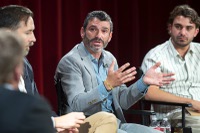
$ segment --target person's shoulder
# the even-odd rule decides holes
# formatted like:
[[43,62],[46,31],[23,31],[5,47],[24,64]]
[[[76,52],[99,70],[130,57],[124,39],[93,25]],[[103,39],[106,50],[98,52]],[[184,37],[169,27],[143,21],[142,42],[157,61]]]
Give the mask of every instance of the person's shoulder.
[[[50,108],[47,102],[42,98],[30,95],[20,92],[16,90],[9,90],[6,88],[0,88],[0,104],[2,109],[4,110],[0,110],[0,115],[1,119],[0,121],[0,125],[4,125],[5,128],[1,128],[0,132],[1,131],[8,131],[7,127],[11,127],[10,128],[9,130],[13,130],[14,131],[16,129],[20,131],[33,131],[38,128],[41,130],[45,129],[49,130],[50,129],[51,131],[52,122],[50,118],[51,117],[51,113]],[[49,128],[42,128],[42,127],[41,123],[40,126],[36,124],[41,122],[43,121],[49,124]],[[25,124],[27,129],[23,129]]]
[[62,57],[62,59],[72,57],[77,54],[78,54],[78,48],[79,44],[76,45],[68,52]]
[[3,96],[9,99],[10,98],[12,97],[12,100],[16,99],[20,100],[27,97],[27,94],[21,92],[17,90],[9,90],[9,89],[5,87],[1,87],[0,90],[0,94],[4,94],[1,96]]
[[167,50],[169,45],[169,41],[167,41],[161,44],[156,45],[155,47],[150,50],[147,54],[148,56],[152,56],[159,55],[163,53],[163,51]]
[[191,42],[192,45],[195,45],[193,46],[199,49],[200,49],[200,43],[198,42]]
[[28,107],[29,106],[33,106],[34,104],[38,105],[39,104],[43,105],[47,107],[49,106],[48,103],[43,97],[39,96],[30,95],[19,91],[17,90],[10,90],[3,88],[1,88],[0,93],[3,93],[7,99],[12,99],[10,100],[15,101],[19,103],[23,104],[23,105]]
[[62,57],[58,63],[58,67],[63,66],[64,64],[64,67],[67,63],[78,60],[79,55],[80,56],[78,52],[78,48],[79,44],[76,45],[68,52]]
[[23,103],[23,105],[32,106],[33,104],[31,103],[42,104],[48,105],[48,102],[42,97],[38,95],[39,96],[30,95],[26,93],[21,92],[17,90],[10,90],[4,87],[2,88],[1,86],[0,90],[0,94],[4,94],[2,96],[6,97],[7,99],[11,99],[13,101],[17,101],[19,103]]
[[114,57],[114,56],[111,52],[107,50],[103,50],[104,56],[110,57]]

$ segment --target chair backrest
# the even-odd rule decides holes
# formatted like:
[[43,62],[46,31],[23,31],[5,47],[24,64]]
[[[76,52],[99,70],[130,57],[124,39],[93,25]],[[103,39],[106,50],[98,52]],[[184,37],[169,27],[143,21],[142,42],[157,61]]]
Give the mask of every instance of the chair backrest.
[[57,79],[55,82],[55,84],[57,96],[58,111],[57,114],[60,116],[64,114],[63,109],[64,111],[64,107],[67,106],[64,104],[67,104],[63,101],[66,101],[66,96],[63,91],[61,83],[61,79]]
[[[61,80],[59,77],[56,81],[55,79],[55,84],[57,96],[58,112],[56,113],[60,116],[66,114],[66,110],[68,105],[69,105],[67,102],[67,97],[64,92],[62,87]],[[96,103],[91,105],[91,106],[88,107],[81,111],[85,113],[86,112],[96,106],[102,103],[102,101],[100,101]],[[87,116],[86,113],[85,115]]]

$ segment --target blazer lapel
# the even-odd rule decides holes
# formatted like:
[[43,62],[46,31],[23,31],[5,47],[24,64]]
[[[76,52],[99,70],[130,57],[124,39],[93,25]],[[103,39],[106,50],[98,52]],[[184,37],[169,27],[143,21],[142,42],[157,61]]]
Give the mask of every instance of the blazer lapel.
[[34,95],[34,89],[33,91],[34,88],[32,84],[33,84],[32,81],[33,83],[32,79],[33,80],[32,68],[29,63],[27,59],[25,57],[24,60],[24,72],[23,77],[25,85],[25,88],[28,94],[30,94]]
[[82,62],[85,67],[85,68],[91,76],[92,78],[93,87],[96,87],[98,85],[96,75],[94,71],[94,69],[91,61],[88,54],[86,53],[83,42],[81,42],[78,46],[77,48],[80,56],[83,62]]

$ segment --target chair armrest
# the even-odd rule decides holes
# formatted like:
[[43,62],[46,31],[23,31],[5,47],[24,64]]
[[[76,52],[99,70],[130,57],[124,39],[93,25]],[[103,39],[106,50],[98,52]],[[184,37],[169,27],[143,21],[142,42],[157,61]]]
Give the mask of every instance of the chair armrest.
[[185,107],[192,107],[192,104],[187,103],[183,103],[169,102],[155,101],[146,100],[142,100],[143,104],[146,103],[154,104],[165,105],[178,106],[182,107],[182,127],[185,128]]
[[178,106],[185,107],[192,107],[192,104],[188,103],[183,103],[169,102],[156,101],[146,100],[141,101],[143,102],[153,104],[166,105]]
[[141,115],[141,121],[142,125],[150,126],[149,125],[149,120],[150,122],[149,118],[151,118],[148,116],[152,115],[156,115],[157,114],[153,111],[149,110],[139,110],[129,109],[127,110],[123,110],[124,114],[130,114],[137,115]]
[[149,110],[139,110],[129,109],[127,110],[123,110],[124,113],[128,114],[132,114],[145,115],[153,115],[157,114],[153,111]]

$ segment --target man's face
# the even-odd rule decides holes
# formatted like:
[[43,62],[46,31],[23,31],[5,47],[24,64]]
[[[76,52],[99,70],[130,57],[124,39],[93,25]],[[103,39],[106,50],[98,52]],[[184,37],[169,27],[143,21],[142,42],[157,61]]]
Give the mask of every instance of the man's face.
[[19,27],[15,32],[21,37],[24,44],[24,56],[28,55],[29,51],[31,46],[33,46],[35,41],[36,41],[36,39],[33,32],[35,28],[33,18],[31,17],[29,17],[26,25],[24,21],[22,21],[21,20],[20,25]]
[[176,47],[184,47],[189,46],[190,43],[193,39],[198,34],[199,30],[200,29],[196,28],[195,24],[190,21],[190,18],[185,17],[181,16],[177,16],[174,20],[172,25],[169,25],[169,32],[171,36],[173,45]]
[[112,37],[112,32],[110,30],[110,23],[107,21],[102,21],[98,20],[100,19],[94,18],[93,19],[89,21],[87,26],[85,30],[85,32],[83,28],[81,30],[81,36],[86,47],[89,51],[91,54],[100,53],[102,52],[103,48],[105,48],[111,39]]

